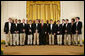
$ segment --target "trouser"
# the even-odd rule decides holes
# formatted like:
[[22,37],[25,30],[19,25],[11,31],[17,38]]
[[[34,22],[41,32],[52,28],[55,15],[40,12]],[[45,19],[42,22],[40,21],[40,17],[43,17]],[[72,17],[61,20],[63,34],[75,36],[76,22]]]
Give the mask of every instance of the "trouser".
[[25,45],[25,37],[26,37],[25,33],[20,33],[20,45]]
[[16,45],[16,42],[18,46],[19,44],[19,34],[13,34],[13,45]]
[[76,36],[74,40],[75,40],[76,45],[78,45],[78,38],[79,40],[79,44],[82,45],[83,45],[82,40],[82,35],[80,34],[76,34]]
[[35,46],[36,42],[37,40],[37,45],[39,45],[39,33],[34,33],[34,42],[33,43]]
[[74,46],[75,43],[76,38],[75,40],[76,37],[76,34],[72,34],[72,43]]
[[8,34],[5,34],[6,39],[5,40],[7,46],[9,42],[11,46],[12,44],[12,35],[9,31]]
[[52,43],[54,46],[54,35],[53,34],[49,34],[49,42],[50,46]]
[[30,34],[29,36],[28,34],[28,39],[27,44],[29,44],[27,45],[32,44],[32,34]]
[[62,34],[62,45],[64,45],[64,34]]
[[42,33],[40,35],[40,41],[39,41],[41,45],[45,45],[46,43],[46,34]]
[[69,46],[71,43],[71,35],[69,34],[65,34],[64,37],[64,45],[68,44]]
[[62,43],[62,35],[57,35],[57,42],[60,46]]

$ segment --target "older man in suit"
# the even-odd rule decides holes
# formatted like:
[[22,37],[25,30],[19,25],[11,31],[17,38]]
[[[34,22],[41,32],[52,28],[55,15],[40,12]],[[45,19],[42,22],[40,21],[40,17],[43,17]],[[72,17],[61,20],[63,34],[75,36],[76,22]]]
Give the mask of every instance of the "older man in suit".
[[12,18],[10,18],[9,17],[8,22],[5,23],[4,30],[6,38],[5,43],[6,41],[6,48],[9,44],[8,43],[10,43],[11,46],[12,44],[12,40],[13,28]]

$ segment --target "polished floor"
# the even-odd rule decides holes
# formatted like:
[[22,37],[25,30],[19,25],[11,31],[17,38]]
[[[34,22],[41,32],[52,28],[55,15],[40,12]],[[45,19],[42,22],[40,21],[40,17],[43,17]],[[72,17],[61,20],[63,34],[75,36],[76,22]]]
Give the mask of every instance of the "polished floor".
[[5,47],[5,45],[1,45],[4,51],[4,55],[79,55],[83,53],[84,53],[84,46],[80,47],[81,46],[63,46],[61,45],[62,46],[54,45],[44,45],[36,46],[38,45],[32,46],[26,46],[28,45],[24,46],[11,46]]

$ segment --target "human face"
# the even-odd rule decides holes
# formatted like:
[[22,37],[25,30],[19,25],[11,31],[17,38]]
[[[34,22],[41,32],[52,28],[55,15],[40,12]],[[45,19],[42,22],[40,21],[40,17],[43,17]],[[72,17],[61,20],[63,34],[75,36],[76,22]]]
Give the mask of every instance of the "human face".
[[25,19],[21,20],[24,22],[22,23],[25,23]]
[[67,19],[65,22],[68,23]]
[[78,20],[80,19],[76,18],[76,22],[80,21]]
[[62,20],[62,24],[63,23],[66,21]]
[[54,22],[50,21],[51,24]]
[[36,23],[38,23],[38,20],[36,20]]
[[17,19],[16,18],[15,23],[17,23]]
[[58,21],[58,24],[60,24],[60,21]]

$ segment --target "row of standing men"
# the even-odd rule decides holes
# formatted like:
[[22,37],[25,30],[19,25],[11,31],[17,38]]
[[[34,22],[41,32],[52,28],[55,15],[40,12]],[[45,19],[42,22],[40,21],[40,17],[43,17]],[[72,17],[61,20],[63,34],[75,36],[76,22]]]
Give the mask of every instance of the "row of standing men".
[[[25,43],[28,45],[33,45],[31,44],[36,45],[36,44],[39,45],[47,45],[45,44],[54,45],[56,43],[59,45],[63,45],[61,44],[68,45],[72,45],[70,44],[74,45],[78,45],[78,40],[79,38],[79,43],[81,47],[83,45],[82,40],[81,34],[83,33],[81,32],[82,26],[82,22],[78,20],[81,18],[77,17],[75,19],[73,18],[72,17],[71,22],[70,24],[68,19],[65,19],[67,20],[62,19],[62,24],[60,24],[60,20],[58,20],[56,24],[56,22],[53,23],[53,20],[50,20],[50,25],[48,21],[46,22],[48,23],[44,23],[44,22],[42,19],[40,24],[38,19],[36,19],[35,23],[32,23],[32,20],[29,20],[28,24],[25,23],[25,19],[22,20],[22,24],[20,20],[19,21],[19,23],[16,22],[18,21],[16,18],[13,23],[11,18],[8,19],[9,21],[5,23],[4,30],[6,37],[6,47],[9,45],[25,45]],[[76,19],[76,23],[75,21]]]

